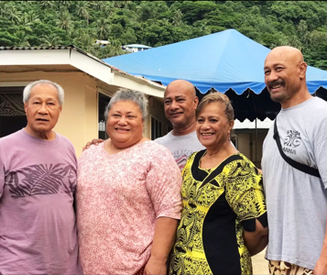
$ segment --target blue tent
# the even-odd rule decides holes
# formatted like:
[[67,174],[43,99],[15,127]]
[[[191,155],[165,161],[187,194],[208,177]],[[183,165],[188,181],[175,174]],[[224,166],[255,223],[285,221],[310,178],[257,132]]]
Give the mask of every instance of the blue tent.
[[[176,79],[184,79],[190,81],[199,91],[200,98],[212,88],[218,91],[226,93],[232,101],[236,117],[242,121],[246,118],[252,120],[256,118],[263,119],[267,117],[273,119],[279,110],[279,104],[272,102],[265,87],[263,67],[265,59],[270,50],[233,29],[224,31],[147,50],[104,59],[103,61],[133,75],[142,76],[150,80],[160,82],[165,85]],[[308,66],[307,73],[307,83],[310,93],[314,94],[317,90],[326,92],[322,87],[327,89],[327,71]]]

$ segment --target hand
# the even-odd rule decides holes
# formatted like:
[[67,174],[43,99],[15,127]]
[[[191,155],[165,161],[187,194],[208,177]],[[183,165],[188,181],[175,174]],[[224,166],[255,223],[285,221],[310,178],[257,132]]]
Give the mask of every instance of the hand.
[[318,275],[326,275],[327,273],[327,259],[323,258],[325,257],[320,257],[317,262],[313,271],[313,274]]
[[151,256],[145,267],[144,271],[144,275],[166,275],[167,273],[167,265],[165,260],[163,259],[158,259],[152,256]]
[[97,146],[98,144],[103,142],[105,140],[101,139],[93,139],[92,141],[87,143],[83,148],[82,151],[86,150],[87,149],[92,145],[96,145]]

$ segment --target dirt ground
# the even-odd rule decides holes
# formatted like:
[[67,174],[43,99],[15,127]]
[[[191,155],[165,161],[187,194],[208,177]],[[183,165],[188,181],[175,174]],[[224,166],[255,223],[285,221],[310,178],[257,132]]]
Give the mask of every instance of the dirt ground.
[[264,258],[266,250],[264,249],[263,251],[256,255],[252,257],[253,273],[255,275],[265,275],[269,274],[268,271],[268,261]]

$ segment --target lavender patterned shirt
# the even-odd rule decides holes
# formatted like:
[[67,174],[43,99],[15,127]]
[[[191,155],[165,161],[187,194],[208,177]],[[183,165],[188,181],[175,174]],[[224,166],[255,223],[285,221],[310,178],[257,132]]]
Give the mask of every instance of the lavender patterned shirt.
[[0,139],[0,274],[83,274],[78,259],[78,247],[74,208],[73,207],[74,193],[76,185],[77,162],[73,146],[66,138],[58,134],[53,141],[47,141],[36,138],[30,135],[24,129]]

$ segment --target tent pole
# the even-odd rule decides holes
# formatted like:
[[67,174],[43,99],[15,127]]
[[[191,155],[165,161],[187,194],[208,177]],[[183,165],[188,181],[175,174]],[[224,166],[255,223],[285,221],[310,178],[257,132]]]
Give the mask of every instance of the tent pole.
[[257,123],[257,118],[255,118],[255,164],[258,168],[259,167],[258,156],[257,157],[258,147],[257,149],[258,143],[258,138]]

